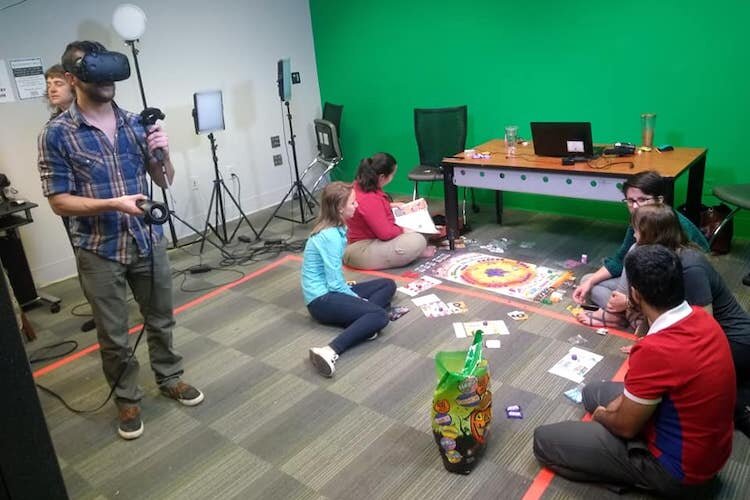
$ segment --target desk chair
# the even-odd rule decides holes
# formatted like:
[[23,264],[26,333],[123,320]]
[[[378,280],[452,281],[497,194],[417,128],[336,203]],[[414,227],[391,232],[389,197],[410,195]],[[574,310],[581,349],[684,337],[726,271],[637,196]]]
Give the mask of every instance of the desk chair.
[[[343,110],[343,105],[334,104],[327,102],[324,105],[322,115],[322,119],[330,122],[334,125],[336,130],[339,134],[339,138],[340,140],[341,128],[341,121]],[[339,146],[340,149],[340,143]]]
[[[413,199],[418,198],[418,187],[420,182],[443,181],[443,171],[441,163],[443,158],[457,154],[465,149],[467,130],[467,105],[445,108],[414,108],[414,115],[415,134],[419,153],[419,165],[415,166],[408,174],[408,179],[414,182]],[[463,211],[464,223],[466,224],[465,204],[466,200],[466,188],[464,188]],[[471,193],[473,211],[478,211],[474,198],[474,192],[472,188]]]
[[335,166],[343,160],[343,157],[340,149],[338,136],[336,128],[331,122],[321,119],[315,119],[314,124],[317,142],[318,154],[305,169],[299,179],[304,179],[307,173],[318,164],[322,164],[324,169],[313,184],[310,190],[313,194],[321,181],[332,171]]
[[[737,184],[733,185],[725,185],[715,186],[712,191],[713,195],[722,201],[734,207],[721,222],[714,231],[709,240],[709,243],[712,244],[720,232],[733,218],[738,211],[742,209],[750,210],[750,184]],[[750,273],[742,279],[743,284],[750,286]]]

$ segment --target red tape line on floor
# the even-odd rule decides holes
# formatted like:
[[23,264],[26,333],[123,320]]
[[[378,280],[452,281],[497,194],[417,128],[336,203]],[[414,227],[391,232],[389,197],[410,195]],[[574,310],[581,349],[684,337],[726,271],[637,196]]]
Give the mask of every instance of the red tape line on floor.
[[[236,280],[221,286],[174,309],[174,314],[177,315],[201,303],[262,274],[263,274],[291,260],[295,260],[292,255],[287,255],[255,271]],[[99,350],[100,344],[96,343],[33,372],[34,378],[38,378],[72,362],[92,352]],[[129,329],[127,333],[132,334],[141,330],[143,324],[139,324]]]
[[[445,285],[437,285],[437,289],[475,297],[498,303],[506,304],[519,309],[536,313],[573,324],[581,324],[576,320],[569,316],[524,303],[482,292]],[[176,315],[245,282],[280,266],[288,261],[302,262],[302,258],[296,255],[287,255],[245,276],[209,292],[174,309]],[[555,476],[553,472],[543,467],[534,479],[524,495],[522,500],[536,500],[540,498],[549,486]],[[33,373],[34,378],[38,378],[99,349],[100,345],[96,343],[40,369]],[[413,279],[378,271],[351,270],[369,275],[393,279],[399,281],[409,281]],[[613,377],[612,381],[622,381],[627,370],[628,364],[626,359]],[[635,340],[636,336],[619,330],[609,329],[610,334],[631,340]],[[129,329],[130,334],[140,331],[142,323]],[[591,415],[587,413],[582,420],[587,421],[591,419]]]

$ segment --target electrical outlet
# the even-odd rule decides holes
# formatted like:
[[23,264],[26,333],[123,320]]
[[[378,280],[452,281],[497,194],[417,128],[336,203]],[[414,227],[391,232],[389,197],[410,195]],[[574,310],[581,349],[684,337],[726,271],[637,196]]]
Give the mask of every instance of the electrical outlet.
[[192,178],[191,176],[191,189],[194,190],[198,190],[199,188],[199,179],[197,176],[193,176]]
[[274,166],[279,166],[283,164],[283,162],[282,155],[278,154],[279,155],[274,155],[273,158]]
[[301,83],[301,79],[300,74],[299,72],[292,72],[291,75],[291,80],[293,84],[297,84]]
[[276,136],[271,136],[270,141],[271,139],[271,147],[274,148],[280,147],[280,138],[277,134]]

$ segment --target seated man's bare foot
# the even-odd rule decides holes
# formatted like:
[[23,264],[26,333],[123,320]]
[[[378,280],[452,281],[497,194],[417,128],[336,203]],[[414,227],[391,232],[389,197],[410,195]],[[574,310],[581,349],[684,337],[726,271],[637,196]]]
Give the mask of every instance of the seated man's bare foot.
[[622,346],[620,349],[621,352],[627,354],[628,354],[631,352],[633,345],[629,345],[625,346]]
[[425,249],[420,256],[421,257],[426,258],[430,258],[434,256],[437,250],[438,249],[434,246],[430,245],[425,248]]

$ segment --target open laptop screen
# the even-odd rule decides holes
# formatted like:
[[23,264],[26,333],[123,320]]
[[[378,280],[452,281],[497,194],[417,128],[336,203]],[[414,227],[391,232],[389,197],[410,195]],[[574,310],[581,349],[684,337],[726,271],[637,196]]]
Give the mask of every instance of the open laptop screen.
[[537,156],[549,156],[558,157],[577,156],[594,157],[594,152],[590,122],[530,122],[534,151]]

